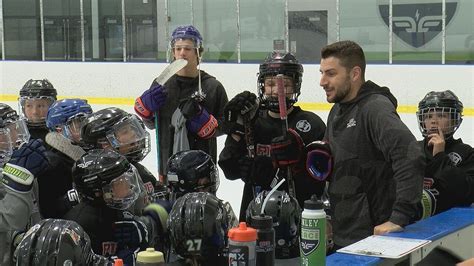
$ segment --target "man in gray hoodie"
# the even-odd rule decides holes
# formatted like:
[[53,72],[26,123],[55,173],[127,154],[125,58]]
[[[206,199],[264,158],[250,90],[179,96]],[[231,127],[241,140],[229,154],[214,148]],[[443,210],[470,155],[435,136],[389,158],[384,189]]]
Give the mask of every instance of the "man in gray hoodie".
[[379,86],[371,81],[366,81],[364,76],[366,64],[363,50],[359,45],[351,41],[342,41],[328,45],[322,49],[320,69],[321,75],[320,85],[326,93],[327,101],[334,104],[328,117],[325,139],[329,142],[334,159],[333,174],[329,181],[329,192],[334,240],[336,249],[356,242],[368,236],[403,230],[404,226],[412,222],[416,214],[416,206],[421,197],[424,163],[422,153],[413,135],[396,112],[397,101],[388,88]]

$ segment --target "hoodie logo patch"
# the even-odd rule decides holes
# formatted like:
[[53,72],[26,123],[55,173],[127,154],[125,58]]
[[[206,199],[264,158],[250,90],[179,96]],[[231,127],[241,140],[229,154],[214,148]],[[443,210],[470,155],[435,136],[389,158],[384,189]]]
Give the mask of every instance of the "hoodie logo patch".
[[302,132],[309,132],[311,129],[311,124],[306,120],[301,120],[296,123],[296,129]]
[[448,156],[451,161],[454,165],[455,166],[456,166],[460,163],[462,162],[462,158],[459,154],[455,152],[452,152],[448,154]]
[[353,118],[352,118],[348,121],[347,125],[347,129],[348,128],[356,126],[356,120]]

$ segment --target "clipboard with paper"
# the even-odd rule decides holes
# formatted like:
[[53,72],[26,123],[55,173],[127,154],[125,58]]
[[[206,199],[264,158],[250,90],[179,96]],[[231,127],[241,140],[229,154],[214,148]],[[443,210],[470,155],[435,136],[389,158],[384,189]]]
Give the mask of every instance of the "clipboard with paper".
[[373,235],[364,239],[353,244],[337,250],[337,252],[360,255],[370,256],[395,259],[400,258],[430,243],[430,240],[415,239],[395,237],[387,236]]

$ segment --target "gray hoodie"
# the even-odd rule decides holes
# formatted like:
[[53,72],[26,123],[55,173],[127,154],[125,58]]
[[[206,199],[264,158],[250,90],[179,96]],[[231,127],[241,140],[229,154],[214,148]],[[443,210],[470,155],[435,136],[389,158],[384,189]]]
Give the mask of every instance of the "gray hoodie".
[[424,163],[421,150],[417,144],[415,138],[396,112],[397,102],[395,98],[386,87],[381,87],[370,81],[366,81],[362,86],[356,98],[347,103],[338,103],[333,106],[328,117],[325,139],[329,141],[335,161],[333,174],[330,180],[329,191],[335,245],[346,246],[373,234],[373,227],[389,221],[404,227],[413,220],[416,213],[416,206],[421,198]]

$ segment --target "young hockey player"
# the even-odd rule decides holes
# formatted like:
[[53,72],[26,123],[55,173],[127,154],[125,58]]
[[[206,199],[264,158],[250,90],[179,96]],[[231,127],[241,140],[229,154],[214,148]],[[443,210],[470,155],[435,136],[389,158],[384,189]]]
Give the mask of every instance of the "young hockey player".
[[24,85],[20,91],[19,104],[20,115],[25,118],[27,123],[30,134],[32,139],[41,139],[45,142],[45,136],[49,131],[46,125],[46,120],[48,109],[53,103],[56,100],[57,92],[53,86],[47,79],[37,80],[29,79]]
[[192,192],[180,197],[173,206],[168,219],[169,232],[172,248],[181,257],[171,265],[228,265],[228,258],[225,250],[228,244],[228,238],[227,233],[230,228],[237,226],[236,218],[230,208],[231,213],[225,206],[223,202],[214,195],[206,192]]
[[8,105],[0,103],[0,161],[1,159],[0,171],[0,265],[13,265],[10,256],[15,236],[22,231],[25,231],[30,222],[34,223],[40,220],[37,204],[38,195],[37,190],[37,185],[35,179],[48,165],[44,147],[41,140],[29,140],[29,135],[25,121],[18,117],[17,113]]
[[139,177],[136,168],[123,156],[112,150],[97,149],[89,151],[76,161],[73,168],[73,175],[74,185],[80,197],[80,203],[65,215],[65,219],[76,221],[90,235],[93,251],[97,254],[108,257],[115,256],[124,259],[125,263],[130,264],[134,259],[135,253],[148,247],[153,247],[163,251],[163,237],[166,230],[166,220],[169,213],[160,205],[155,203],[147,205],[143,210],[143,214],[139,216],[127,211],[136,201],[140,193]]
[[42,265],[55,266],[73,265],[82,266],[102,266],[109,265],[110,260],[105,257],[94,254],[91,247],[91,241],[88,235],[79,224],[73,221],[58,219],[45,219],[31,227],[19,244],[15,252],[16,266],[38,266]]
[[[296,198],[301,206],[313,194],[322,195],[325,182],[313,178],[306,170],[306,152],[303,145],[322,139],[325,129],[325,124],[316,114],[303,110],[299,107],[293,105],[297,102],[301,87],[303,67],[291,53],[272,52],[260,66],[257,80],[259,107],[255,95],[249,92],[243,92],[234,97],[226,106],[223,127],[228,134],[224,148],[219,156],[219,164],[227,179],[233,180],[241,178],[245,183],[240,213],[240,221],[245,221],[245,212],[248,205],[260,190],[270,190],[272,181],[279,169],[279,176],[287,172],[287,167],[291,169],[296,191]],[[279,74],[283,75],[286,98],[288,128],[288,132],[282,130],[277,89],[277,78]],[[286,138],[276,138],[285,134]],[[288,186],[284,185],[285,191]],[[242,114],[243,109],[246,113]]]
[[470,206],[474,201],[474,150],[470,145],[466,144],[460,139],[455,139],[453,135],[459,127],[462,121],[463,104],[451,90],[437,92],[432,91],[425,95],[418,105],[417,117],[420,130],[424,138],[423,140],[419,142],[423,149],[427,163],[424,173],[424,182],[423,209],[422,218],[439,213],[456,206]]
[[172,32],[170,44],[173,59],[186,59],[188,64],[164,84],[158,84],[154,81],[149,88],[135,101],[135,111],[143,119],[148,128],[155,128],[154,120],[155,113],[158,113],[159,157],[160,175],[166,175],[166,163],[171,155],[181,150],[198,149],[207,152],[216,162],[217,156],[217,145],[216,138],[219,134],[217,120],[221,119],[225,105],[228,101],[225,89],[217,79],[199,68],[204,49],[202,36],[194,26],[189,25],[185,26],[179,26]]

